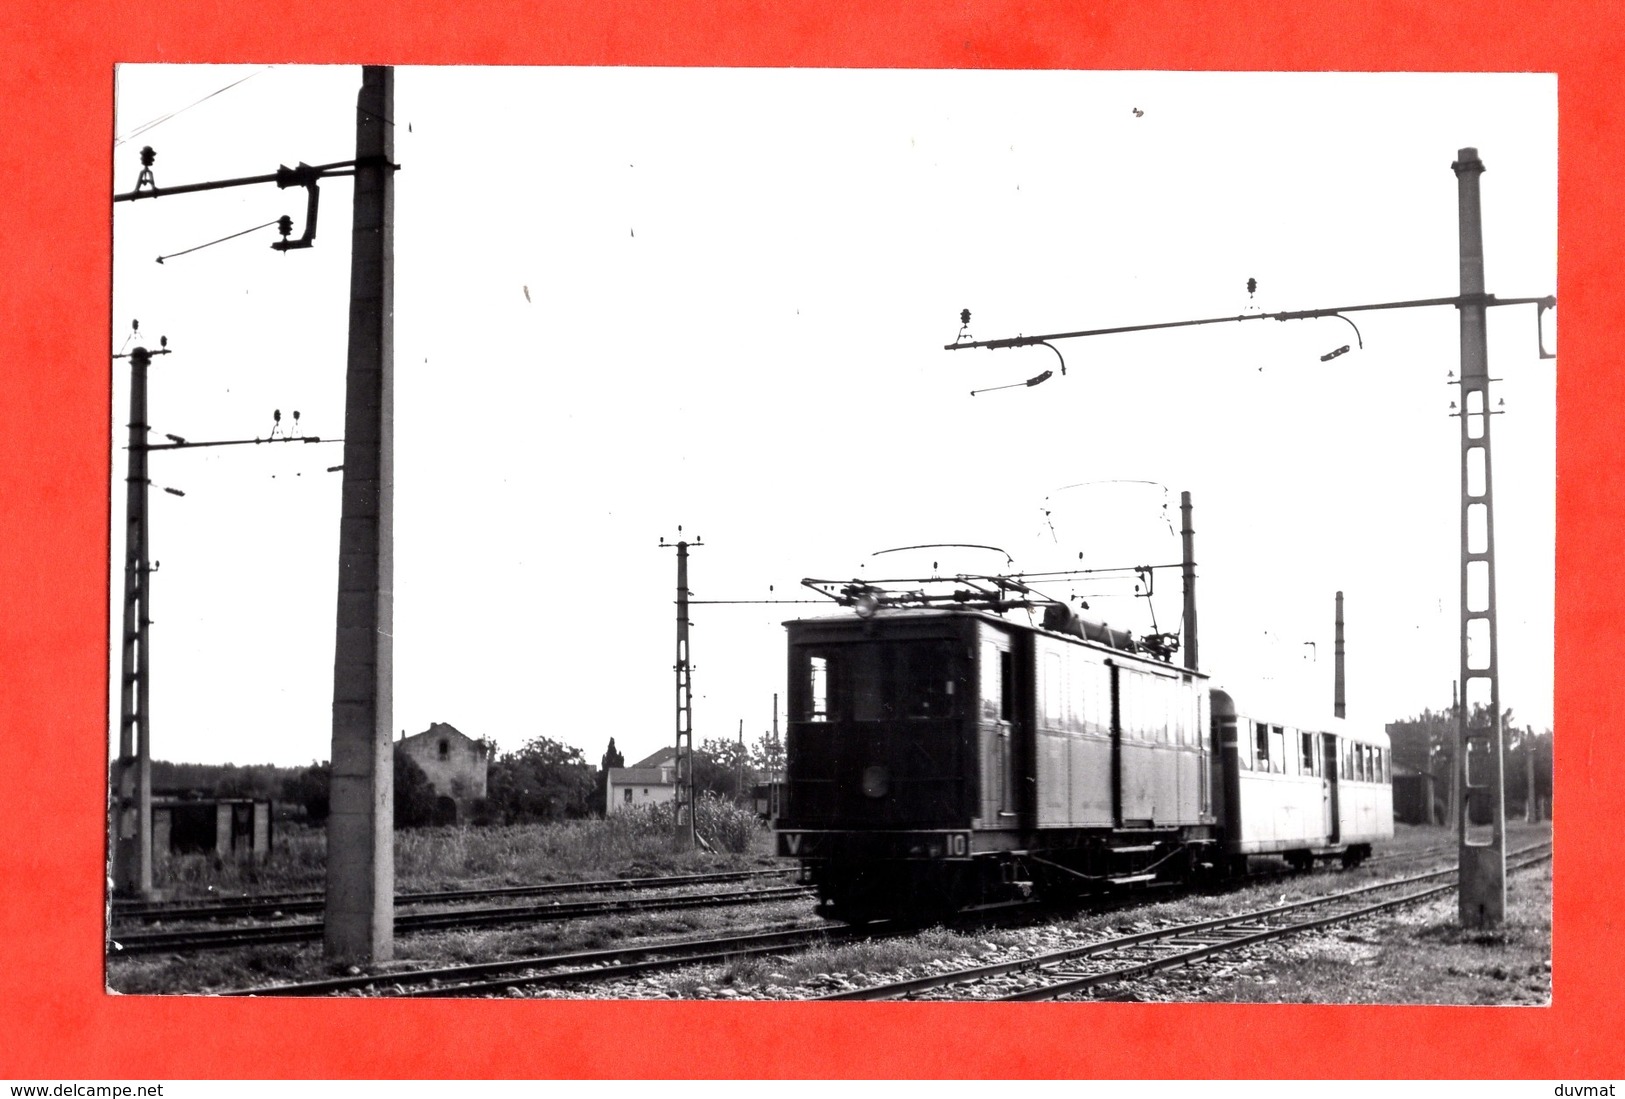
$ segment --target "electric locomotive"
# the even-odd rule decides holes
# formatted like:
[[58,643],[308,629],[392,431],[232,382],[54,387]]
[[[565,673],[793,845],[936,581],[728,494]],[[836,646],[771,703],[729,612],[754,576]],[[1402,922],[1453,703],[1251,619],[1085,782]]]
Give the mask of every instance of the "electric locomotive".
[[[1200,672],[1173,664],[1171,638],[1144,639],[1083,619],[1012,578],[958,576],[945,594],[894,593],[869,585],[806,581],[856,612],[789,622],[787,776],[775,832],[777,854],[799,860],[827,915],[856,922],[880,916],[938,916],[963,907],[1029,896],[1065,897],[1234,871],[1252,854],[1283,853],[1293,862],[1340,853],[1356,861],[1391,822],[1391,801],[1381,801],[1386,742],[1253,720]],[[1368,792],[1337,783],[1345,755]],[[1288,775],[1286,749],[1269,753],[1290,732],[1301,755]],[[1323,794],[1335,809],[1310,816],[1307,807]],[[1278,830],[1273,823],[1282,805],[1298,824]]]

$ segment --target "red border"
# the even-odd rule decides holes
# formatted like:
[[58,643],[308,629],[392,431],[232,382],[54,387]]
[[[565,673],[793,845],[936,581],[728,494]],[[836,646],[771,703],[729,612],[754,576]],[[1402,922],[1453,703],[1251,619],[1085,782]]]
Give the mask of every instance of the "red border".
[[[470,13],[457,4],[411,0],[384,9],[316,0],[238,6],[182,0],[113,4],[12,0],[0,71],[7,254],[3,285],[6,421],[0,435],[1,647],[0,716],[6,765],[0,795],[0,879],[7,891],[0,923],[0,1077],[73,1078],[699,1076],[1617,1077],[1622,1076],[1619,937],[1611,930],[1622,908],[1616,818],[1622,762],[1610,735],[1625,708],[1612,658],[1619,614],[1617,508],[1625,382],[1604,318],[1623,316],[1618,268],[1623,44],[1610,5],[1530,6],[1388,0],[1248,6],[1179,0],[1044,5],[1025,0],[867,5],[829,0],[718,3],[494,2]],[[263,61],[317,62],[1062,68],[1556,71],[1560,76],[1563,353],[1559,390],[1557,697],[1561,839],[1557,876],[1555,1006],[1548,1010],[1228,1007],[821,1005],[209,1001],[104,997],[100,964],[108,486],[108,254],[112,63],[116,61]]]

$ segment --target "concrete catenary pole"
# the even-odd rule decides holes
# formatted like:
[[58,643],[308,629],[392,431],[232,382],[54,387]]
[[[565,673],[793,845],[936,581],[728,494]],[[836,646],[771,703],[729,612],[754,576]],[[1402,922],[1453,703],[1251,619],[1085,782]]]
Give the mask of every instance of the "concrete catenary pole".
[[151,580],[148,528],[147,386],[151,354],[144,346],[131,351],[131,392],[127,476],[127,512],[121,658],[119,756],[115,764],[112,851],[114,890],[123,897],[148,896],[153,889],[153,853],[151,839],[151,809],[149,596]]
[[[1466,928],[1495,928],[1503,922],[1506,908],[1503,751],[1498,674],[1489,390],[1484,259],[1479,179],[1485,169],[1475,148],[1461,148],[1452,167],[1457,176],[1460,274],[1461,507],[1460,666],[1462,693],[1458,715],[1458,753],[1456,767],[1463,795],[1458,812],[1460,924]],[[1473,727],[1474,718],[1482,718],[1484,725]]]
[[332,764],[325,909],[325,953],[334,961],[387,961],[393,954],[392,555],[392,395],[393,219],[393,68],[367,65],[358,98],[351,283],[332,732]]
[[1345,686],[1344,606],[1344,593],[1338,590],[1335,597],[1334,668],[1334,717],[1341,718],[1346,717]]
[[1192,508],[1190,492],[1184,490],[1181,495],[1183,604],[1185,667],[1195,670],[1199,668],[1197,616],[1197,607],[1195,591],[1195,565],[1193,549]]

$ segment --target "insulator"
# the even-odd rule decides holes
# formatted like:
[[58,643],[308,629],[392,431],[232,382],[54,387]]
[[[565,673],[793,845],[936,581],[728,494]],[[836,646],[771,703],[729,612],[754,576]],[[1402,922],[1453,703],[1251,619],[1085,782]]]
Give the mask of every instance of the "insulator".
[[967,308],[962,310],[960,315],[962,324],[967,325],[970,323],[971,315],[971,311]]
[[1250,278],[1247,281],[1247,289],[1250,296],[1256,292],[1257,284],[1256,278]]
[[150,146],[144,146],[141,150],[140,155],[142,166],[149,168],[152,166],[155,160],[155,150]]

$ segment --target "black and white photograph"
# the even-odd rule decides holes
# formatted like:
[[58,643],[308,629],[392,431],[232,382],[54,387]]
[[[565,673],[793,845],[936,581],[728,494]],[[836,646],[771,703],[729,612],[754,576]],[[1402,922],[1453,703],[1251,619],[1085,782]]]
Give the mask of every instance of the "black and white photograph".
[[1551,1004],[1559,85],[1554,74],[121,64],[113,80],[106,989],[119,995],[773,1001],[1110,1001],[1543,1007]]

